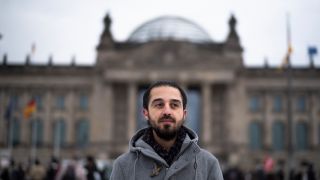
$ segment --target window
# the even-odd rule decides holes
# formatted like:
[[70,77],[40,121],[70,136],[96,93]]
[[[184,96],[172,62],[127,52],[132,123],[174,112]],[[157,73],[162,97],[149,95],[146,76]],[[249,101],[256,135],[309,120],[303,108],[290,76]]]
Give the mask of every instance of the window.
[[187,105],[187,109],[188,113],[186,121],[186,126],[190,128],[196,132],[198,134],[200,133],[199,126],[200,126],[199,124],[201,121],[201,95],[199,90],[197,89],[189,89],[187,92],[188,101]]
[[87,120],[83,119],[81,121],[80,119],[76,125],[76,143],[77,147],[86,147],[88,145],[89,137],[89,124]]
[[284,132],[284,125],[283,123],[279,121],[275,121],[272,126],[272,146],[275,151],[280,151],[284,150],[285,135]]
[[43,108],[43,99],[41,95],[34,95],[34,99],[36,103],[37,110],[42,110]]
[[302,112],[306,112],[307,110],[307,100],[306,96],[302,95],[301,95],[297,97],[296,102],[296,107],[297,111]]
[[251,122],[249,126],[249,145],[251,150],[260,150],[262,147],[262,128],[260,123],[258,122]]
[[11,95],[10,98],[10,103],[12,103],[12,109],[15,110],[19,109],[19,99],[18,95]]
[[252,112],[257,112],[261,110],[262,108],[261,96],[257,95],[252,95],[254,96],[250,96],[249,103],[249,110]]
[[301,150],[307,150],[308,146],[308,133],[307,124],[303,122],[298,122],[296,125],[296,146],[297,150],[303,151]]
[[41,119],[36,119],[38,120],[31,120],[30,127],[30,137],[31,141],[30,141],[33,146],[34,142],[37,146],[41,146],[43,142],[43,123]]
[[281,112],[283,109],[282,110],[283,106],[283,101],[281,96],[279,95],[275,95],[273,101],[273,110],[276,112]]
[[8,132],[7,130],[8,143],[10,143],[14,146],[16,146],[20,144],[20,120],[16,118],[14,118],[10,120],[10,128]]
[[79,108],[82,110],[88,110],[89,104],[89,99],[87,95],[83,94],[82,93],[79,97]]
[[64,119],[61,119],[57,121],[54,124],[54,134],[53,138],[54,146],[56,147],[60,147],[65,145],[66,133],[66,127]]
[[56,104],[55,104],[57,109],[62,110],[65,108],[65,96],[63,95],[58,95],[56,98]]

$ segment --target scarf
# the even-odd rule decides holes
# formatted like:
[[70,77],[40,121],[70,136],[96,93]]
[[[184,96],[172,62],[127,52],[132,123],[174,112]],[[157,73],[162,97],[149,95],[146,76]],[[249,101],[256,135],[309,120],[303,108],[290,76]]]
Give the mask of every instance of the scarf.
[[155,141],[152,128],[150,127],[146,130],[144,135],[142,139],[153,148],[155,152],[167,162],[170,167],[174,160],[174,159],[178,154],[179,153],[184,140],[186,136],[186,132],[185,127],[181,126],[180,130],[178,131],[176,140],[174,144],[170,149],[169,151],[168,151]]

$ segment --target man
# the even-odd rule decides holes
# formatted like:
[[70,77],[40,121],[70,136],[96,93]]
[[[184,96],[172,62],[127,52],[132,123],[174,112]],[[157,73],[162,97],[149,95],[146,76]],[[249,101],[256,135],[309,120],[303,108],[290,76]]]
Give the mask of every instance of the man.
[[197,144],[198,138],[195,132],[183,126],[187,113],[186,107],[187,103],[187,98],[185,92],[176,84],[172,82],[157,82],[149,87],[144,94],[143,99],[143,113],[148,122],[149,127],[138,131],[133,137],[130,142],[130,151],[122,155],[115,160],[111,177],[112,180],[149,180],[183,180],[223,180],[222,173],[217,159],[210,153],[200,148]]

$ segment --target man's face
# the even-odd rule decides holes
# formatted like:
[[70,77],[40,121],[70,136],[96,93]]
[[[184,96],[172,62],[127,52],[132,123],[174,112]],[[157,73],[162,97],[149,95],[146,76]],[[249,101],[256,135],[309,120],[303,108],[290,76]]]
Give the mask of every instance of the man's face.
[[156,87],[151,90],[148,105],[148,109],[144,109],[143,112],[145,117],[148,121],[150,125],[159,137],[165,140],[170,140],[176,137],[176,134],[183,124],[186,116],[186,112],[183,108],[182,98],[179,90],[173,87],[167,86],[159,86],[161,87]]

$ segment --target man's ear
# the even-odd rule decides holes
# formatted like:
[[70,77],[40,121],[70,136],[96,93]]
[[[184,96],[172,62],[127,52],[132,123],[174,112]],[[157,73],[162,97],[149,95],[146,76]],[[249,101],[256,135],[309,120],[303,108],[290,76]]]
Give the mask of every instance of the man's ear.
[[147,109],[144,108],[143,110],[143,114],[146,120],[149,120],[148,117],[149,114]]
[[187,117],[187,110],[185,110],[187,109],[183,110],[184,119],[188,118]]

